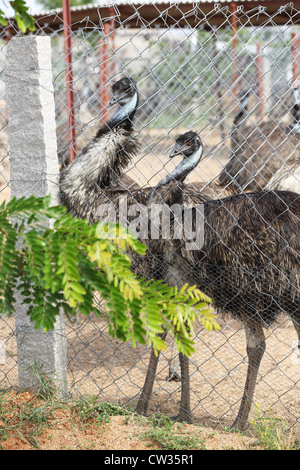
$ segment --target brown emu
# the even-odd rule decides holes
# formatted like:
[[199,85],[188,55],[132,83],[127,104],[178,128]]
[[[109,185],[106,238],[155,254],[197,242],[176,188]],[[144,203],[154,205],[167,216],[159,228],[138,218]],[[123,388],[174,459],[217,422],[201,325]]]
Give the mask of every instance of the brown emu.
[[[300,194],[300,160],[298,154],[286,162],[284,162],[281,168],[276,172],[268,183],[265,187],[266,190],[286,190],[295,192]],[[293,122],[291,126],[290,126],[293,133],[298,134],[300,139],[300,88],[294,88],[293,91],[294,102],[293,113]]]
[[108,202],[113,199],[113,190],[121,189],[134,190],[139,186],[126,175],[121,176],[124,169],[139,149],[138,141],[134,134],[133,125],[133,120],[138,104],[138,91],[135,83],[132,78],[124,77],[112,86],[112,98],[110,104],[118,103],[118,108],[111,120],[98,130],[97,134],[72,163],[61,172],[60,183],[61,202],[68,208],[69,212],[78,217],[86,218],[92,223],[97,217],[97,211],[101,203]]
[[[291,192],[279,191],[263,191],[233,196],[218,200],[204,201],[202,207],[204,211],[204,241],[201,249],[190,251],[186,249],[185,240],[169,239],[149,240],[150,249],[162,258],[160,276],[170,284],[180,286],[185,283],[197,284],[200,289],[212,298],[217,311],[228,313],[242,322],[246,333],[248,368],[244,391],[239,411],[233,426],[243,431],[247,422],[261,360],[265,350],[265,339],[263,328],[271,326],[282,311],[291,317],[300,341],[300,195]],[[182,381],[181,398],[178,420],[192,421],[190,409],[188,359],[180,353]],[[163,202],[169,206],[175,202],[181,202],[175,183],[165,180],[156,187],[150,202],[157,204]],[[152,353],[144,387],[137,408],[140,413],[146,413],[151,394],[158,359]],[[188,155],[189,150],[185,137],[181,136],[177,142],[177,152],[181,145],[184,162],[181,166],[183,178],[187,175],[189,160],[193,169],[193,155]],[[194,134],[194,146],[202,145],[201,140]],[[193,207],[194,221],[197,207]],[[179,168],[177,178],[181,179]]]
[[235,119],[232,134],[232,154],[219,176],[219,184],[223,187],[230,189],[233,193],[238,193],[242,191],[259,191],[263,189],[273,176],[285,163],[290,161],[297,157],[300,146],[300,134],[296,134],[299,127],[299,105],[298,96],[293,88],[294,106],[292,110],[293,120],[292,124],[289,126],[282,122],[276,124],[272,119],[257,125],[246,126],[245,122],[247,118],[247,109],[249,94],[244,94],[241,104],[241,107]]
[[299,157],[284,164],[275,174],[268,183],[265,188],[265,190],[281,190],[292,191],[300,194],[300,161]]
[[[93,140],[83,150],[73,163],[61,172],[60,183],[61,201],[73,215],[88,219],[90,223],[103,219],[119,222],[125,224],[134,218],[134,214],[130,214],[130,208],[137,204],[146,205],[153,188],[149,187],[141,188],[132,180],[122,173],[139,148],[139,143],[134,133],[133,122],[139,99],[137,86],[132,78],[126,77],[116,82],[112,87],[112,97],[111,104],[118,103],[118,108],[112,119],[99,130]],[[185,185],[185,200],[195,204],[199,203],[198,194],[194,187],[209,186],[203,190],[209,193],[216,189],[215,185],[207,185],[203,183],[196,183],[189,185]],[[143,270],[139,264],[142,258],[134,256],[134,262],[138,264],[136,272],[151,278],[152,271],[146,271],[146,258],[143,257]],[[127,220],[122,219],[119,209],[125,203],[128,215]],[[110,219],[109,209],[105,209],[107,205],[111,208],[114,218]]]

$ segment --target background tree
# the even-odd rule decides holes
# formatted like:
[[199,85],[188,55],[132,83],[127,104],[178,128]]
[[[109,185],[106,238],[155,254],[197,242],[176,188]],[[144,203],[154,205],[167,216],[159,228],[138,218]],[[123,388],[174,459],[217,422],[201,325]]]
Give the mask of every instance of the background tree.
[[[9,3],[13,9],[15,13],[14,12],[18,28],[24,33],[28,30],[31,31],[35,31],[34,19],[28,12],[29,8],[24,0],[17,0],[13,1],[9,1]],[[3,26],[7,26],[7,21],[5,17],[5,13],[0,9],[0,24]]]
[[[35,31],[34,19],[28,12],[29,8],[24,0],[10,0],[9,3],[13,9],[18,28],[24,33],[26,33],[28,29],[30,31]],[[62,8],[62,0],[37,0],[37,4],[38,3],[46,8],[44,9],[55,9]],[[70,0],[70,6],[76,6],[94,3],[95,0]],[[4,11],[0,9],[0,25],[4,26],[4,27],[8,25],[5,15]]]

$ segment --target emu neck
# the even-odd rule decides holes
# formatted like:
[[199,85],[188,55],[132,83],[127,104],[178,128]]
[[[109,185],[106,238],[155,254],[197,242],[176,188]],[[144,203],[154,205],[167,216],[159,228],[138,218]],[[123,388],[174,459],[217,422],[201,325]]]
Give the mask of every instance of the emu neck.
[[241,105],[239,111],[235,116],[233,123],[233,127],[231,133],[231,142],[233,151],[236,147],[238,143],[238,133],[240,126],[246,122],[248,116],[247,115],[248,97],[246,97],[242,100]]
[[119,108],[114,116],[109,123],[98,131],[92,142],[85,147],[81,153],[69,167],[61,173],[60,184],[61,197],[62,203],[68,207],[69,211],[85,217],[89,207],[92,207],[102,189],[106,188],[118,179],[132,157],[136,152],[138,145],[136,140],[132,134],[132,121],[136,108],[138,100],[136,93],[131,101],[125,106]]
[[300,131],[300,104],[296,103],[294,106],[292,111],[293,121],[291,125],[292,129],[294,133],[299,133]]
[[291,112],[293,120],[290,126],[289,127],[292,131],[295,134],[300,133],[300,90],[297,88],[293,88],[293,97],[294,105]]
[[201,159],[203,151],[202,144],[200,147],[194,154],[187,158],[184,158],[172,172],[167,175],[167,177],[162,180],[154,189],[151,195],[151,199],[153,197],[158,189],[164,186],[173,181],[178,181],[183,182],[191,171],[196,167]]
[[138,95],[139,94],[135,93],[131,100],[123,106],[119,106],[115,114],[112,118],[107,124],[107,127],[111,129],[119,125],[127,123],[131,123],[132,120],[134,116],[138,103]]

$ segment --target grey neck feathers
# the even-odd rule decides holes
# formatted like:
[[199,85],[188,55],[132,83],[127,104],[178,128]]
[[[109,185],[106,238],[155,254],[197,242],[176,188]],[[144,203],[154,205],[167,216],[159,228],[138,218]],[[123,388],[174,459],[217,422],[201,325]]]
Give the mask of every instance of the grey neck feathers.
[[108,125],[109,127],[113,127],[122,122],[131,116],[132,116],[136,109],[138,101],[138,96],[137,92],[136,92],[130,101],[123,106],[119,106],[115,114],[109,122]]
[[300,131],[300,92],[299,88],[293,88],[293,96],[294,106],[292,110],[293,121],[291,125],[291,126],[293,133],[299,133]]
[[244,97],[242,101],[241,100],[241,105],[239,111],[236,115],[234,119],[234,126],[233,130],[242,124],[248,116],[247,110],[248,104],[248,97]]
[[172,181],[184,181],[188,175],[198,164],[201,159],[203,151],[203,146],[201,145],[199,149],[195,153],[189,157],[182,160],[174,170],[170,173],[160,182],[157,185],[152,191],[151,198],[155,195],[156,190]]

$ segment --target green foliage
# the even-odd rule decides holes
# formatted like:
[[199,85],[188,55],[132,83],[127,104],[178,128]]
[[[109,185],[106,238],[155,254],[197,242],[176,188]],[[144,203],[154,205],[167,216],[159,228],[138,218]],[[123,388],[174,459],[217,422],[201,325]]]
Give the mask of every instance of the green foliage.
[[114,416],[123,416],[129,419],[133,416],[134,416],[133,411],[118,404],[110,402],[104,402],[97,404],[94,406],[94,410],[96,410],[98,422],[105,423],[103,422],[107,423],[111,422],[111,417]]
[[299,442],[297,442],[289,425],[284,420],[282,417],[275,417],[272,410],[268,408],[264,414],[257,404],[254,411],[254,418],[251,422],[252,427],[255,435],[265,450],[299,450]]
[[[15,19],[17,23],[18,28],[24,33],[26,33],[28,29],[30,31],[35,31],[34,19],[28,12],[29,8],[26,4],[26,1],[22,0],[12,0],[9,2],[15,13]],[[0,9],[0,24],[3,26],[7,26],[7,21],[6,21],[4,12]]]
[[[29,8],[27,5],[25,0],[10,0],[9,2],[14,11],[15,20],[16,20],[18,28],[20,29],[22,33],[26,33],[28,31],[35,31],[34,19],[28,12]],[[38,0],[39,4],[50,10],[53,9],[62,9],[62,0]],[[71,7],[93,3],[94,0],[70,0]],[[0,25],[6,27],[8,24],[3,10],[0,10]]]
[[[69,318],[79,310],[86,315],[93,313],[98,316],[105,315],[109,326],[110,335],[125,341],[139,342],[143,344],[147,341],[157,351],[166,347],[165,343],[156,335],[165,328],[172,329],[179,350],[190,357],[193,351],[193,323],[198,315],[206,329],[219,328],[207,306],[211,300],[195,287],[183,286],[180,290],[168,286],[161,281],[154,281],[137,278],[132,272],[130,259],[126,251],[132,250],[143,257],[147,248],[123,227],[118,225],[99,223],[90,226],[86,220],[73,218],[63,206],[50,207],[50,197],[38,198],[32,197],[15,199],[0,206],[0,314],[11,315],[15,312],[14,308],[16,290],[22,294],[22,302],[29,305],[27,312],[37,328],[42,328],[46,331],[53,329],[57,315],[62,312]],[[95,297],[95,291],[102,300],[102,307]]]
[[5,14],[4,14],[3,10],[0,10],[0,24],[5,27],[6,25],[7,27],[7,22],[5,18]]
[[168,417],[160,414],[155,414],[150,417],[148,421],[151,426],[141,437],[145,438],[151,442],[153,446],[157,445],[157,449],[170,450],[186,450],[188,449],[205,450],[205,444],[204,440],[200,438],[200,430],[195,436],[195,429],[192,436],[191,433],[186,433],[182,432],[182,425],[173,421]]

